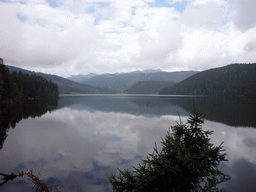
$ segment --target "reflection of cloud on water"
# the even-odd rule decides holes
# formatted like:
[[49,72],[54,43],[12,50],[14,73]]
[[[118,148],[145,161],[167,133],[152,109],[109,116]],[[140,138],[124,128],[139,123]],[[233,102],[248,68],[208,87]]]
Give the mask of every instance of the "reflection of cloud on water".
[[[151,152],[155,141],[159,141],[166,133],[171,123],[174,124],[175,116],[152,117],[148,118],[144,116],[137,116],[129,114],[98,112],[91,113],[87,111],[80,111],[63,108],[63,109],[54,111],[50,114],[46,114],[40,118],[24,120],[18,124],[15,130],[10,130],[5,146],[1,152],[1,156],[8,157],[1,162],[7,166],[0,171],[8,173],[13,172],[13,169],[22,163],[24,166],[22,171],[30,171],[31,168],[42,171],[42,179],[52,178],[48,182],[58,181],[61,180],[62,185],[74,185],[68,181],[77,179],[76,185],[79,189],[84,190],[85,184],[87,189],[91,187],[94,188],[103,187],[96,184],[103,178],[105,183],[110,173],[117,172],[117,167],[124,168],[135,166],[141,161],[141,158],[146,156],[148,152]],[[80,181],[87,178],[80,176],[84,174],[90,174],[94,177],[93,181]],[[98,170],[96,170],[96,166],[95,161],[98,165]]]
[[236,128],[219,123],[209,121],[205,121],[205,126],[204,124],[202,128],[210,130],[215,132],[211,136],[211,140],[215,145],[219,145],[220,143],[224,141],[223,145],[226,150],[228,161],[229,159],[228,164],[232,164],[236,161],[241,158],[246,158],[249,162],[256,163],[256,148],[250,147],[247,146],[250,145],[254,146],[256,139],[256,129],[246,128],[242,128],[236,127]]
[[[33,168],[42,170],[42,178],[48,179],[49,183],[59,182],[64,187],[74,191],[78,190],[87,191],[104,191],[104,186],[109,186],[107,179],[110,173],[117,173],[117,166],[121,169],[137,166],[147,155],[153,151],[154,143],[160,148],[161,137],[165,137],[167,131],[171,125],[175,125],[179,121],[179,117],[174,115],[152,116],[148,117],[141,115],[136,115],[125,113],[104,112],[100,111],[92,113],[86,110],[79,110],[67,108],[63,108],[44,115],[40,118],[24,120],[18,124],[15,129],[8,132],[9,135],[1,152],[3,168],[2,172],[12,173],[14,168],[20,168],[21,164],[24,171],[28,171]],[[223,169],[227,170],[238,179],[244,175],[235,170],[231,173],[231,169],[236,168],[237,164],[242,157],[248,163],[243,163],[244,166],[248,166],[255,165],[256,161],[255,144],[256,134],[255,129],[239,128],[235,128],[219,123],[209,121],[205,121],[204,129],[214,130],[211,140],[215,145],[219,145],[223,141],[229,161],[222,165]],[[185,124],[187,117],[185,116],[180,118]],[[232,182],[226,184],[231,186]],[[249,169],[242,169],[248,172]]]
[[256,190],[256,181],[255,183],[256,175],[256,165],[252,163],[251,164],[248,160],[241,158],[233,164],[232,169],[232,180],[228,182],[226,187],[231,191],[234,192],[255,192]]
[[250,138],[246,138],[243,140],[246,145],[251,148],[256,148],[256,138],[252,138],[248,137]]
[[237,127],[235,128],[219,123],[208,121],[206,121],[203,127],[208,129],[214,131],[213,135],[211,137],[211,142],[218,146],[223,140],[224,142],[223,146],[226,150],[228,162],[223,162],[220,167],[223,171],[231,176],[231,180],[223,184],[224,188],[229,189],[226,191],[232,191],[242,192],[247,191],[249,192],[256,191],[256,186],[255,182],[256,174],[256,146],[255,148],[256,142],[256,129],[248,128],[241,128]]

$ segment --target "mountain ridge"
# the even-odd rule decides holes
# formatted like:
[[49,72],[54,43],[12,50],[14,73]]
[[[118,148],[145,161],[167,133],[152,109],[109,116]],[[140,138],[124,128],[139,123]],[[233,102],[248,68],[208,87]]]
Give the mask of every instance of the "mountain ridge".
[[140,81],[160,81],[175,82],[179,82],[194,74],[198,73],[198,71],[183,71],[171,72],[159,71],[150,73],[146,73],[142,71],[136,71],[132,72],[126,73],[104,74],[98,75],[85,80],[80,83],[82,83],[93,86],[110,89],[119,92],[123,92],[129,88],[131,86]]
[[256,95],[256,63],[250,64],[235,64],[230,64],[223,67],[214,68],[203,71],[197,74],[195,74],[180,82],[174,85],[165,88],[160,91],[160,94],[188,95],[230,95],[228,96],[235,95]]
[[176,83],[171,82],[161,81],[140,81],[134,84],[126,90],[123,92],[130,94],[158,94],[162,88],[163,90],[163,88],[174,84]]
[[80,93],[114,93],[116,92],[108,89],[100,88],[89,85],[78,83],[56,75],[47,74],[39,72],[35,72],[20,68],[12,66],[6,65],[6,66],[12,74],[13,71],[19,72],[23,72],[21,73],[32,75],[32,74],[37,75],[43,77],[49,81],[50,80],[58,85],[60,95],[61,94]]

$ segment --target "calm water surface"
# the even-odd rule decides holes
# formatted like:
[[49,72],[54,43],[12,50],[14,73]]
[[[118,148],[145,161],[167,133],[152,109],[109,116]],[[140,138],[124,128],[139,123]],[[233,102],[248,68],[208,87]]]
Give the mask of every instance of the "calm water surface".
[[[246,98],[225,98],[191,97],[116,95],[92,95],[78,96],[60,96],[58,107],[50,111],[46,110],[43,115],[39,115],[23,119],[7,131],[7,136],[0,151],[0,173],[15,173],[32,171],[42,179],[55,190],[62,191],[113,191],[107,180],[111,173],[117,174],[117,167],[123,169],[127,168],[132,170],[132,166],[137,166],[153,149],[155,142],[160,149],[160,138],[165,136],[170,126],[175,125],[179,120],[178,111],[184,123],[193,110],[193,104],[206,115],[203,129],[215,131],[211,138],[211,142],[218,146],[223,140],[229,161],[220,165],[221,170],[230,175],[233,179],[220,186],[227,191],[256,191],[256,117],[256,107],[254,99]],[[9,182],[0,187],[0,191],[32,191],[33,183],[28,177],[22,177]]]

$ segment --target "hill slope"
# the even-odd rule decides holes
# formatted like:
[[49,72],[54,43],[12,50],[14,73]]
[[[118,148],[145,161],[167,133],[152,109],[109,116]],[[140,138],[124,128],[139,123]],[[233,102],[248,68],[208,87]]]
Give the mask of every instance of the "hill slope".
[[161,81],[178,82],[183,80],[190,76],[195,74],[199,72],[195,71],[191,71],[169,72],[165,72],[161,71],[155,72],[149,72],[135,71],[137,72],[114,74],[108,74],[98,75],[90,78],[83,81],[83,83],[94,86],[99,87],[106,88],[117,91],[122,92],[126,90],[131,86],[136,83],[140,81]]
[[21,71],[22,73],[31,75],[34,74],[43,77],[49,81],[50,80],[58,85],[59,92],[60,94],[79,93],[113,93],[115,92],[108,89],[100,88],[89,85],[81,84],[82,83],[77,83],[59,76],[46,74],[42,73],[33,72],[31,71],[22,69],[17,67],[9,66],[7,64],[7,67],[11,74],[13,71],[17,71],[17,72]]
[[130,94],[158,94],[161,89],[163,89],[163,88],[174,84],[174,83],[162,81],[139,81],[123,92]]
[[92,77],[97,76],[97,74],[95,73],[89,73],[91,74],[83,75],[82,74],[76,75],[72,75],[69,77],[66,78],[70,80],[72,81],[80,83],[87,79],[91,78]]
[[256,64],[232,64],[224,67],[215,68],[208,70],[203,71],[188,78],[183,81],[171,86],[165,88],[160,91],[160,94],[195,95],[256,95]]

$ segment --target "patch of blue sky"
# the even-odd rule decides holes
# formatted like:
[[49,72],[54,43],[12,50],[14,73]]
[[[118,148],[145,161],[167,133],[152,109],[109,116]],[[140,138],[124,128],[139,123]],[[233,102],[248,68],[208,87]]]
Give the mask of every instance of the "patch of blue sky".
[[129,23],[125,22],[122,22],[122,27],[129,27]]
[[188,3],[187,1],[182,1],[180,2],[176,2],[175,4],[171,4],[171,6],[175,8],[178,12],[183,12],[185,9]]
[[98,25],[100,20],[103,18],[100,16],[96,16],[95,18],[94,25]]
[[27,21],[27,17],[19,13],[17,15],[16,13],[16,17],[22,22],[25,23]]
[[[109,3],[105,3],[99,2],[100,3],[92,4],[86,11],[86,13],[91,14],[92,14],[96,13],[97,9],[105,8],[105,7],[109,6]],[[95,17],[94,25],[98,25],[99,21],[102,19],[104,19],[102,16],[98,15]]]
[[0,0],[0,2],[11,3],[12,3],[12,1],[6,0]]
[[96,9],[101,9],[106,7],[110,4],[108,3],[104,3],[98,2],[100,3],[95,3],[89,4],[89,6],[86,11],[86,13],[92,14],[96,12],[98,10]]
[[86,13],[91,14],[92,14],[96,12],[96,10],[95,6],[90,6],[86,11]]
[[63,4],[58,0],[46,0],[46,1],[49,5],[50,6],[53,8],[55,8]]
[[136,28],[136,31],[140,32],[144,30],[143,28]]
[[63,31],[64,29],[64,27],[60,25],[58,25],[58,31]]
[[157,1],[150,2],[147,4],[151,7],[171,7],[169,3],[167,2],[169,1],[163,0],[155,0]]
[[41,27],[45,27],[46,23],[45,21],[38,19],[32,24],[37,24],[41,26]]
[[148,3],[149,6],[152,7],[171,7],[175,8],[178,12],[183,12],[185,8],[187,5],[187,1],[183,1],[174,3],[172,4],[167,0],[156,0],[156,1]]
[[23,1],[19,1],[19,3],[23,4],[27,4],[27,2]]
[[132,6],[132,15],[136,15],[135,14],[136,7],[134,6]]
[[232,13],[229,11],[228,11],[222,20],[222,26],[226,25],[227,23],[231,21],[232,17],[231,16]]
[[101,2],[96,3],[98,4],[100,8],[105,8],[109,6],[109,5],[108,1],[107,3]]
[[108,32],[104,32],[107,34],[113,34],[111,33],[117,34],[121,34],[123,32],[117,31],[110,31]]

